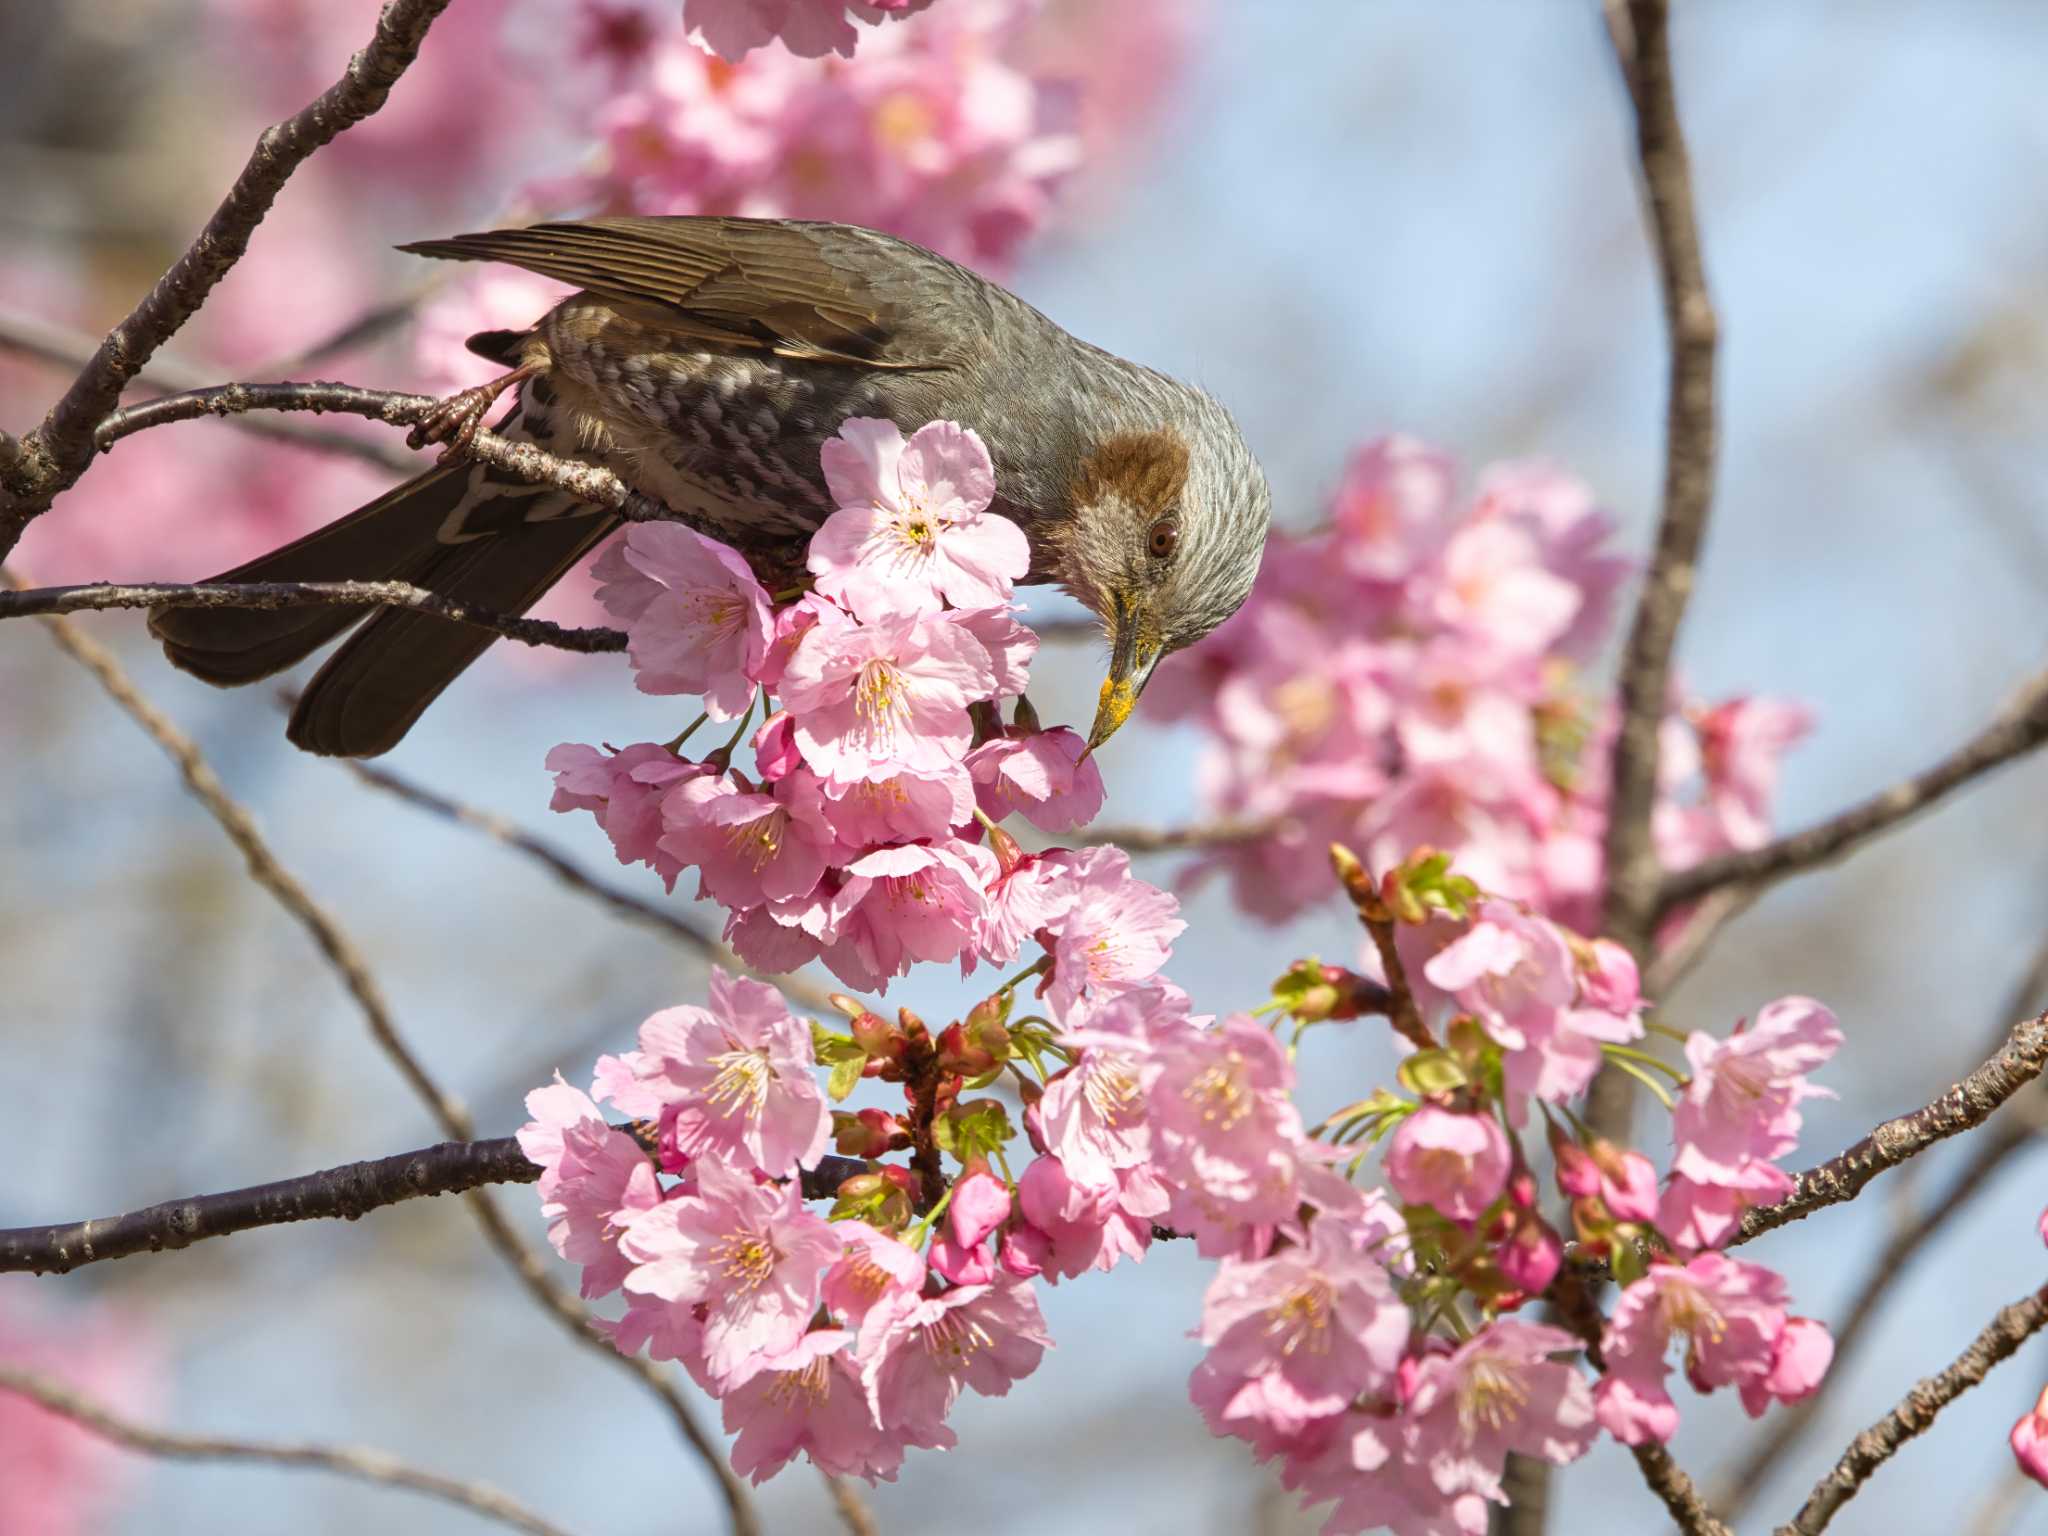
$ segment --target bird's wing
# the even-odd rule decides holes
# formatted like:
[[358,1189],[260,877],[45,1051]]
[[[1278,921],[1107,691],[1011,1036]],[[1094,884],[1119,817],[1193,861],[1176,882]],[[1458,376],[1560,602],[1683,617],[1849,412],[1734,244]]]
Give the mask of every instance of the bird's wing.
[[608,300],[654,304],[670,311],[679,330],[710,345],[821,361],[906,369],[948,366],[959,359],[960,326],[944,324],[918,296],[932,294],[931,280],[959,274],[941,258],[880,234],[847,226],[709,216],[602,218],[476,233],[400,246],[405,251],[432,257],[505,262],[568,283]]

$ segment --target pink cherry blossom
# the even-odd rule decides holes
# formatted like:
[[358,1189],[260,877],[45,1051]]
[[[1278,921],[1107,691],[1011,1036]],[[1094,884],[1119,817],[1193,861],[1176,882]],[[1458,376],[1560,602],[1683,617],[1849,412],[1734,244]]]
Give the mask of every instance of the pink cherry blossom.
[[842,1253],[823,1277],[822,1302],[843,1324],[858,1329],[863,1327],[868,1316],[882,1301],[893,1298],[916,1298],[923,1291],[927,1270],[923,1257],[906,1243],[861,1221],[851,1219],[832,1222],[832,1231],[842,1244]]
[[[1549,1357],[1581,1348],[1579,1339],[1559,1328],[1497,1318],[1449,1353],[1423,1356],[1406,1406],[1416,1425],[1418,1444],[1458,1463],[1467,1486],[1477,1486],[1492,1502],[1507,1503],[1499,1482],[1510,1452],[1562,1466],[1584,1455],[1598,1434],[1592,1388],[1577,1364],[1556,1362]],[[1440,1459],[1435,1467],[1440,1487],[1447,1481]]]
[[772,635],[768,598],[737,551],[675,522],[638,522],[605,550],[594,566],[600,603],[627,629],[629,655],[640,691],[656,694],[679,693],[699,695],[713,720],[732,720],[749,708]]
[[976,749],[966,758],[984,813],[998,822],[1017,811],[1042,831],[1056,834],[1084,827],[1101,809],[1105,792],[1099,768],[1092,757],[1084,760],[1085,740],[1070,728],[1058,728],[996,738]]
[[1045,854],[1026,854],[1007,871],[999,867],[997,877],[985,885],[985,912],[975,940],[981,955],[995,963],[1007,966],[1015,961],[1025,940],[1059,920],[1075,903],[1075,886],[1067,871],[1074,856],[1069,850],[1052,850]]
[[550,807],[554,811],[589,810],[609,836],[620,864],[646,863],[660,875],[670,891],[684,864],[660,846],[664,799],[678,782],[704,772],[702,766],[681,761],[663,745],[640,742],[615,751],[565,742],[549,751],[544,766],[555,776],[556,788]]
[[983,877],[971,859],[982,851],[957,842],[947,846],[910,845],[872,850],[846,866],[847,882],[834,900],[838,918],[832,925],[822,958],[848,986],[884,990],[889,979],[906,973],[913,961],[951,961],[970,948],[984,910]]
[[626,1218],[621,1247],[637,1265],[624,1280],[630,1311],[671,1312],[704,1306],[702,1342],[707,1377],[721,1393],[744,1381],[769,1359],[794,1349],[807,1328],[823,1273],[841,1254],[829,1224],[805,1208],[795,1184],[767,1185],[712,1158],[697,1165],[699,1187],[696,1196],[670,1200]]
[[1354,1230],[1340,1220],[1323,1219],[1311,1224],[1305,1241],[1262,1260],[1226,1259],[1208,1289],[1199,1337],[1210,1350],[1190,1379],[1190,1394],[1215,1433],[1247,1437],[1238,1422],[1248,1420],[1263,1430],[1292,1435],[1313,1421],[1340,1413],[1355,1399],[1389,1389],[1408,1341],[1411,1319],[1382,1263],[1361,1245]]
[[1050,1341],[1030,1282],[1005,1276],[987,1285],[958,1286],[938,1296],[891,1296],[878,1305],[863,1328],[859,1348],[863,1379],[874,1416],[889,1434],[910,1445],[950,1448],[957,1439],[944,1422],[963,1388],[988,1396],[1005,1396],[1015,1381],[1036,1369]]
[[994,1278],[993,1260],[986,1246],[987,1238],[1011,1215],[1012,1195],[1007,1183],[984,1170],[964,1175],[954,1186],[946,1209],[946,1235],[933,1241],[927,1256],[932,1267],[956,1285],[987,1283]]
[[1196,1234],[1199,1252],[1213,1257],[1237,1251],[1250,1229],[1267,1227],[1292,1218],[1299,1202],[1299,1168],[1304,1128],[1291,1096],[1294,1071],[1268,1029],[1246,1015],[1233,1015],[1208,1031],[1190,1026],[1155,1033],[1146,1072],[1146,1102],[1153,1143],[1153,1168],[1174,1193],[1169,1225]]
[[1491,1037],[1503,1047],[1510,1110],[1518,1124],[1524,1095],[1558,1103],[1586,1089],[1602,1063],[1601,1045],[1639,1039],[1644,1029],[1635,1013],[1616,1014],[1581,1002],[1573,955],[1558,927],[1506,901],[1488,900],[1482,903],[1470,928],[1424,965],[1423,977],[1478,1017]]
[[[111,1301],[60,1306],[47,1284],[39,1294],[32,1276],[0,1276],[0,1361],[85,1395],[117,1414],[147,1416],[157,1411],[166,1364],[159,1341],[129,1308]],[[0,1390],[0,1529],[17,1536],[86,1536],[115,1527],[139,1464],[113,1443],[16,1392]]]
[[987,510],[995,491],[993,467],[979,435],[950,421],[934,421],[920,428],[907,442],[893,421],[853,417],[822,448],[826,481],[838,507],[812,537],[807,560],[820,592],[839,601],[862,620],[938,611],[944,606],[973,610],[1007,603],[1013,583],[1028,573],[1029,545],[1019,525]]
[[830,1139],[830,1116],[814,1072],[814,1056],[808,1024],[793,1017],[776,988],[712,968],[709,977],[709,1009],[686,1005],[656,1012],[641,1027],[642,1075],[668,1098],[662,1124],[683,1157],[744,1157],[746,1165],[776,1177],[787,1176],[821,1156]]
[[1788,997],[1764,1005],[1752,1026],[1741,1027],[1724,1041],[1699,1031],[1689,1036],[1685,1049],[1693,1073],[1673,1114],[1674,1172],[1707,1184],[1734,1179],[1751,1160],[1772,1160],[1795,1148],[1802,1117],[1797,1105],[1809,1098],[1831,1095],[1806,1081],[1806,1075],[1826,1063],[1843,1039],[1832,1012],[1810,998]]
[[705,775],[683,784],[663,802],[661,849],[684,866],[699,869],[702,893],[733,909],[804,898],[816,889],[826,869],[845,854],[831,826],[816,775],[797,768],[776,782],[769,793],[748,792],[727,775]]
[[964,769],[957,767],[926,774],[900,773],[886,778],[825,785],[823,814],[835,832],[850,849],[879,843],[945,838],[972,821],[974,806],[973,783]]
[[1504,1131],[1490,1115],[1457,1113],[1426,1103],[1402,1120],[1390,1143],[1385,1164],[1388,1180],[1406,1204],[1431,1206],[1454,1221],[1474,1222],[1500,1196],[1506,1185],[1512,1155]]
[[1713,1183],[1701,1183],[1681,1175],[1671,1176],[1659,1199],[1654,1220],[1659,1230],[1680,1253],[1719,1247],[1737,1230],[1744,1212],[1752,1206],[1772,1204],[1789,1196],[1795,1187],[1792,1177],[1773,1164],[1753,1159],[1733,1175],[1719,1175]]
[[818,623],[804,633],[781,678],[780,699],[795,719],[796,739],[807,763],[837,783],[886,778],[902,772],[941,774],[963,761],[973,737],[966,704],[990,695],[994,683],[986,650],[949,616],[905,617],[850,628]]
[[1029,683],[1029,665],[1038,650],[1038,637],[1016,618],[1014,610],[1006,605],[952,611],[952,618],[977,641],[988,655],[994,680],[993,696],[1013,697],[1024,693]]
[[1081,1049],[1073,1064],[1049,1077],[1034,1111],[1036,1129],[1046,1149],[1081,1184],[1096,1186],[1111,1184],[1119,1172],[1143,1166],[1151,1153],[1143,1081],[1145,1063],[1138,1051],[1100,1031],[1089,1037],[1092,1043]]
[[1062,873],[1074,900],[1055,922],[1054,967],[1046,993],[1055,1018],[1065,1023],[1083,1001],[1096,1002],[1145,983],[1159,971],[1171,953],[1171,943],[1185,928],[1175,897],[1131,876],[1128,855],[1106,845],[1070,856]]
[[1011,1273],[1042,1275],[1050,1284],[1094,1270],[1107,1271],[1123,1258],[1140,1259],[1151,1240],[1152,1217],[1166,1212],[1170,1197],[1145,1168],[1123,1169],[1104,1184],[1078,1182],[1057,1156],[1035,1158],[1018,1180],[1018,1207],[1023,1220],[1004,1239],[1003,1263]]
[[684,24],[690,37],[728,62],[736,62],[752,50],[779,40],[792,54],[808,59],[831,53],[853,57],[857,40],[853,18],[875,26],[885,19],[905,17],[925,8],[931,0],[746,0],[683,0]]
[[722,1396],[724,1428],[737,1436],[730,1454],[734,1470],[758,1485],[802,1452],[827,1475],[893,1480],[903,1458],[903,1449],[873,1419],[863,1387],[849,1355],[854,1336],[841,1329],[821,1328],[805,1333],[791,1350],[763,1358],[759,1370]]
[[2014,1424],[2009,1441],[2021,1473],[2048,1488],[2048,1388],[2044,1390],[2034,1407]]
[[581,1293],[586,1300],[608,1295],[619,1287],[633,1263],[618,1250],[618,1235],[624,1215],[658,1204],[662,1196],[649,1157],[633,1138],[612,1128],[589,1097],[562,1081],[558,1073],[554,1084],[529,1093],[525,1104],[534,1118],[517,1133],[521,1151],[543,1170],[538,1183],[543,1218],[548,1219],[550,1241],[562,1258],[583,1267]]
[[1594,1393],[1600,1423],[1627,1445],[1670,1440],[1679,1418],[1663,1382],[1670,1369],[1665,1355],[1674,1337],[1686,1343],[1686,1373],[1698,1391],[1731,1385],[1741,1388],[1745,1406],[1754,1416],[1772,1398],[1788,1401],[1813,1391],[1826,1364],[1820,1325],[1804,1322],[1789,1339],[1783,1280],[1771,1270],[1707,1252],[1684,1264],[1659,1263],[1625,1289],[1617,1301],[1602,1339],[1607,1368]]

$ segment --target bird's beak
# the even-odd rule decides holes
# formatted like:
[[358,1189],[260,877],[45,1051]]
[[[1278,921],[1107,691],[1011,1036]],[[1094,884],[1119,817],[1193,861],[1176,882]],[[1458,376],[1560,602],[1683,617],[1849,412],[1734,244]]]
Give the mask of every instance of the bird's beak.
[[1110,628],[1112,653],[1108,675],[1101,686],[1098,707],[1088,740],[1089,753],[1103,744],[1129,719],[1162,651],[1155,631],[1133,600],[1120,594],[1113,599]]

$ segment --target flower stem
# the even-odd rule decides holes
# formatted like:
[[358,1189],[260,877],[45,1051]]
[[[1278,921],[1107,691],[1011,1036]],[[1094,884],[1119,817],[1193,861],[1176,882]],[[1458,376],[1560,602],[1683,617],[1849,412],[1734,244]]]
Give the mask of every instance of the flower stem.
[[674,755],[680,755],[680,749],[699,728],[709,719],[708,712],[701,712],[691,724],[665,745],[667,751]]

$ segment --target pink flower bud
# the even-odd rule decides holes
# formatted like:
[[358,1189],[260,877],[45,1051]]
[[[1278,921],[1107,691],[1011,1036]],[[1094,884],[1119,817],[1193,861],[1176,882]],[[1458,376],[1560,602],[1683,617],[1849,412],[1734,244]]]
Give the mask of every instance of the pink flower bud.
[[1489,1115],[1463,1114],[1426,1104],[1403,1120],[1393,1139],[1385,1162],[1389,1181],[1405,1203],[1431,1206],[1454,1221],[1474,1221],[1503,1192],[1510,1168],[1510,1150],[1503,1130]]
[[794,769],[802,765],[802,759],[795,740],[792,717],[785,712],[773,715],[757,729],[752,739],[758,771],[765,782],[773,783],[781,779]]
[[2048,1388],[2044,1390],[2034,1408],[2015,1423],[2010,1436],[2010,1443],[2021,1471],[2037,1482],[2048,1487]]
[[1583,1146],[1563,1134],[1557,1127],[1552,1126],[1549,1139],[1556,1165],[1556,1181],[1561,1194],[1568,1199],[1577,1200],[1598,1197],[1601,1192],[1600,1170]]
[[955,1241],[967,1248],[980,1244],[1008,1218],[1011,1207],[1011,1194],[1004,1181],[987,1172],[969,1173],[956,1183],[947,1213],[949,1228]]

